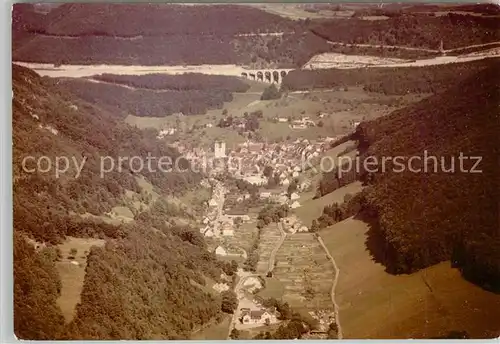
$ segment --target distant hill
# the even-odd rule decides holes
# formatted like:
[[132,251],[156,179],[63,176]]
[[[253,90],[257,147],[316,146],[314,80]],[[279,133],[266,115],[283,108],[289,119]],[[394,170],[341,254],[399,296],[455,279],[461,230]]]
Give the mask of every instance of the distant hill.
[[[411,156],[419,156],[421,160],[414,160],[411,167],[415,170],[422,169],[427,165],[427,172],[411,172],[408,167],[403,171],[393,162],[386,163],[384,172],[380,169],[374,173],[362,172],[362,177],[369,185],[365,193],[365,215],[373,221],[372,238],[378,238],[378,244],[369,247],[375,258],[387,266],[388,270],[397,273],[408,273],[449,259],[461,269],[465,277],[488,289],[499,291],[500,270],[499,191],[499,148],[498,133],[500,129],[498,81],[499,61],[491,61],[490,66],[447,90],[386,116],[360,125],[355,134],[363,157],[374,156],[379,162],[385,157],[403,156],[406,162]],[[458,158],[462,154],[469,157],[483,157],[477,167],[482,173],[461,172]],[[439,167],[435,173],[433,160],[422,162],[425,150],[429,156],[435,156],[439,164],[444,159],[445,168],[450,169],[451,160],[455,159],[454,172],[445,172]],[[472,170],[475,160],[464,160],[462,170]]]
[[[57,86],[48,83],[31,70],[13,65],[13,149],[14,303],[14,327],[17,337],[24,339],[187,339],[193,330],[220,317],[221,299],[203,288],[207,277],[219,282],[223,266],[208,250],[199,231],[188,226],[171,225],[178,216],[190,217],[184,209],[167,201],[173,197],[198,186],[203,175],[190,172],[168,172],[141,170],[123,164],[121,173],[116,169],[100,177],[100,158],[108,156],[115,159],[119,157],[169,157],[174,159],[180,155],[177,151],[159,143],[155,131],[142,131],[124,124],[120,118],[102,108],[90,104]],[[103,239],[107,242],[103,247],[93,247],[87,252],[78,252],[78,260],[83,254],[87,267],[75,267],[86,272],[72,321],[66,324],[56,300],[61,297],[61,286],[67,289],[77,287],[61,284],[61,277],[58,272],[63,258],[70,267],[69,258],[61,256],[59,245],[68,238]],[[54,162],[56,158],[67,157],[80,163],[85,158],[86,162],[79,176],[73,164],[66,172],[56,177],[53,169],[48,172],[29,172],[23,169],[23,160],[29,170],[36,166],[35,159],[44,156]],[[123,205],[141,203],[134,211],[134,218],[128,223],[112,222],[109,213]],[[150,181],[152,190],[147,191],[139,180]],[[180,168],[187,168],[187,161],[181,161]],[[40,166],[47,167],[47,160]]]
[[375,45],[386,45],[407,46],[416,48],[439,49],[441,40],[443,40],[444,49],[460,48],[465,46],[500,41],[500,36],[498,22],[498,18],[493,18],[451,13],[447,15],[438,17],[412,13],[400,13],[386,20],[364,20],[360,18],[353,18],[347,21],[343,20],[337,20],[325,21],[312,28],[312,32],[323,38],[334,42],[370,44]]
[[344,69],[294,70],[287,74],[283,80],[282,89],[291,91],[324,88],[328,89],[354,86],[361,87],[366,91],[394,95],[402,95],[410,93],[439,93],[453,85],[474,75],[479,71],[488,67],[496,59],[487,59],[463,63],[453,63],[441,65],[414,67],[402,67],[366,68]]
[[[59,6],[45,15],[37,13],[32,5],[14,6],[13,15],[15,19],[13,26],[13,52],[14,60],[36,62],[86,64],[95,63],[136,64],[150,65],[157,64],[226,64],[251,63],[249,51],[241,51],[238,47],[248,42],[255,42],[255,38],[244,36],[249,34],[272,33],[284,33],[291,34],[304,32],[300,23],[247,6],[229,5],[194,6],[157,4],[67,4]],[[279,61],[278,53],[271,59]],[[265,45],[272,37],[263,40]]]

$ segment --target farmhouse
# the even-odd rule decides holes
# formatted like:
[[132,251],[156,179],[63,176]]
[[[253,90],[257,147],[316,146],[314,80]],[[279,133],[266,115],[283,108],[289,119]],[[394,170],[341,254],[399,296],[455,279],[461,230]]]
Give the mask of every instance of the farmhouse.
[[271,324],[277,322],[277,318],[275,312],[264,310],[246,310],[242,312],[241,322],[244,324]]

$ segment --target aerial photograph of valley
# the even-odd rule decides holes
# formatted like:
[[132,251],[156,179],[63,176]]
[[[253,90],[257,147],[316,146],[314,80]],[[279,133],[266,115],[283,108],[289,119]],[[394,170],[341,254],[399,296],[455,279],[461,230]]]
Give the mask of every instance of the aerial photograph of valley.
[[500,8],[492,3],[265,3],[231,4],[95,3],[20,3],[12,6],[13,336],[28,340],[129,340],[490,339],[500,337]]

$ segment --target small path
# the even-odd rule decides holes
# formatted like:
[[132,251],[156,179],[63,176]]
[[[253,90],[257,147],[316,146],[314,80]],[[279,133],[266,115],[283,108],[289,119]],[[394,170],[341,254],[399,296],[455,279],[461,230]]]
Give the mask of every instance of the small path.
[[279,241],[278,242],[278,243],[272,251],[269,260],[268,270],[267,273],[271,272],[274,268],[275,256],[279,249],[282,245],[286,237],[286,234],[282,228],[282,226],[280,222],[279,223],[278,221],[277,226],[280,231],[281,236]]
[[[327,43],[331,45],[342,45],[348,47],[359,47],[376,48],[380,48],[380,47],[384,48],[397,49],[411,51],[419,51],[433,53],[439,53],[442,51],[438,49],[433,49],[425,48],[404,46],[394,45],[380,45],[370,44],[356,43],[352,44],[341,42],[336,42],[327,40]],[[447,53],[469,49],[474,48],[486,47],[495,45],[500,44],[500,40],[495,42],[492,42],[480,44],[476,44],[457,48],[449,49],[443,49],[442,52]]]
[[340,323],[339,314],[339,307],[336,301],[335,296],[335,290],[338,282],[340,271],[334,259],[331,255],[328,249],[321,238],[318,234],[317,238],[319,242],[325,251],[328,257],[331,261],[334,267],[335,275],[332,286],[331,293],[331,299],[334,306],[335,320],[337,326],[338,332],[337,337],[338,335],[338,339],[343,339],[343,335],[342,328]]

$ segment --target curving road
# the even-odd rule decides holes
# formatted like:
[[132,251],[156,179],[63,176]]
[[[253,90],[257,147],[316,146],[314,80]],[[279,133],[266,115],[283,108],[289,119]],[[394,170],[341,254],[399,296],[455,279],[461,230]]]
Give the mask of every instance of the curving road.
[[321,238],[318,234],[317,238],[320,244],[325,251],[328,257],[331,261],[334,267],[335,275],[332,286],[331,293],[331,299],[334,306],[335,321],[338,329],[338,339],[343,339],[343,334],[339,316],[339,307],[336,301],[335,296],[335,290],[338,282],[340,271],[334,259],[331,255],[328,249]]

